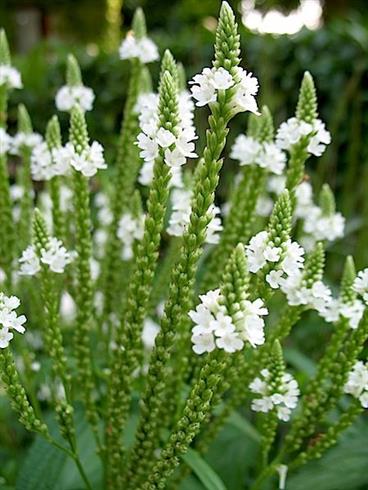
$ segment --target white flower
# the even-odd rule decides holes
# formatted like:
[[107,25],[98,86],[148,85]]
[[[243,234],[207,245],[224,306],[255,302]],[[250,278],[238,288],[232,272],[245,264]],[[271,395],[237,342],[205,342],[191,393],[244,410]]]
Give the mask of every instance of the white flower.
[[229,88],[234,85],[234,81],[231,75],[227,70],[222,67],[221,67],[217,69],[212,69],[212,76],[210,79],[210,81],[213,86],[216,90],[225,90]]
[[263,255],[266,261],[271,262],[278,262],[282,251],[280,247],[274,247],[270,245],[267,245],[263,253]]
[[122,42],[119,51],[120,59],[124,60],[126,59],[137,58],[144,64],[152,62],[159,59],[159,55],[158,50],[156,44],[152,40],[147,37],[144,37],[140,39],[136,39],[133,33],[129,32],[126,37]]
[[349,324],[350,328],[355,329],[357,328],[363,315],[365,309],[365,305],[360,300],[356,300],[349,304],[343,304],[340,306],[339,313],[345,318],[349,319]]
[[168,233],[173,236],[182,236],[186,227],[189,223],[190,216],[191,210],[191,191],[184,189],[174,189],[171,194],[172,209],[172,213],[169,219],[169,224],[167,230]]
[[42,143],[42,138],[40,134],[31,132],[31,133],[18,132],[11,140],[11,145],[10,152],[15,155],[19,155],[22,148],[27,148],[31,150]]
[[236,80],[225,68],[204,68],[201,74],[197,74],[190,83],[193,85],[191,89],[193,98],[197,100],[196,105],[200,107],[217,101],[217,90],[235,89],[231,103],[234,113],[246,111],[251,111],[257,113],[257,104],[254,96],[255,96],[258,90],[258,83],[257,79],[253,77],[251,73],[248,73],[241,68],[237,68],[237,73]]
[[199,335],[195,334],[192,335],[191,340],[193,344],[193,351],[197,354],[202,354],[206,352],[212,352],[216,347],[214,337],[212,333],[203,333]]
[[122,256],[123,260],[129,260],[133,258],[133,246],[135,241],[143,238],[144,231],[144,227],[145,215],[142,214],[140,217],[135,217],[130,213],[124,213],[120,220],[117,234],[118,238],[122,241],[123,245],[123,249]]
[[[227,334],[235,332],[235,327],[233,324],[232,318],[221,311],[219,311],[216,315],[215,319],[211,320],[210,325],[209,325],[211,329],[217,337],[222,337]],[[205,306],[204,304],[199,306]]]
[[274,206],[274,202],[270,197],[260,195],[257,201],[256,208],[256,214],[262,217],[268,217],[271,213]]
[[300,120],[295,117],[293,117],[282,123],[279,128],[276,135],[276,142],[277,146],[281,149],[290,150],[292,146],[296,144],[300,140],[302,136],[305,136],[313,132],[313,126]]
[[137,144],[140,150],[140,157],[146,161],[151,161],[153,162],[156,158],[158,154],[158,144],[155,140],[143,133],[140,133],[137,138]]
[[271,175],[268,180],[267,183],[267,190],[272,193],[276,194],[277,196],[281,194],[284,190],[286,185],[286,177],[283,175]]
[[297,406],[298,401],[298,397],[300,393],[298,385],[296,381],[289,373],[285,373],[282,377],[278,387],[274,387],[271,381],[272,376],[269,370],[263,369],[260,374],[260,377],[255,378],[250,384],[249,388],[251,392],[259,396],[252,400],[251,407],[254,411],[266,413],[274,409],[279,420],[288,421],[290,418],[291,410]]
[[193,98],[197,101],[196,105],[200,107],[217,101],[216,90],[212,82],[213,75],[212,70],[208,68],[204,68],[201,74],[194,75],[193,81],[188,83],[192,84],[191,90]]
[[43,142],[33,148],[31,156],[31,167],[32,179],[38,181],[45,180],[49,180],[55,176],[60,175],[65,175],[68,173],[69,165],[68,159],[63,157],[64,148],[56,148],[50,151],[46,143]]
[[200,299],[202,303],[210,312],[215,313],[220,312],[218,311],[223,311],[221,305],[221,293],[220,289],[214,289],[216,290],[211,290],[209,291],[205,294],[199,296]]
[[363,408],[368,408],[368,365],[363,363],[361,360],[355,363],[353,368],[349,374],[348,379],[345,385],[344,389],[345,393],[349,394],[356,398],[360,401]]
[[[188,225],[190,220],[192,191],[185,189],[180,189],[174,188],[171,194],[172,209],[172,213],[169,219],[167,231],[171,236],[182,236]],[[220,217],[218,216],[220,213],[220,209],[216,206],[212,205],[209,209],[208,213],[210,217],[206,232],[206,243],[215,244],[219,242],[219,233],[223,229]]]
[[70,323],[75,319],[76,313],[76,304],[74,300],[70,294],[68,292],[64,291],[61,296],[60,305],[60,313],[61,317],[67,322]]
[[40,271],[41,267],[39,259],[33,246],[29,246],[23,251],[22,255],[18,261],[21,264],[19,272],[20,275],[34,275]]
[[320,119],[316,119],[313,125],[313,129],[316,133],[311,139],[306,150],[310,153],[318,157],[324,153],[326,145],[331,144],[331,137],[330,133],[326,130],[325,125]]
[[59,89],[56,95],[55,99],[55,103],[58,110],[63,111],[71,111],[75,106],[79,105],[83,111],[88,111],[92,110],[93,103],[95,97],[93,91],[89,88],[82,85],[77,85],[71,86],[65,85]]
[[63,245],[61,241],[54,237],[51,237],[48,242],[46,248],[41,250],[41,262],[49,266],[50,270],[56,273],[63,273],[66,266],[74,260],[75,254],[68,252]]
[[216,346],[230,353],[241,350],[244,346],[244,342],[249,342],[252,346],[261,345],[264,341],[264,320],[260,317],[269,313],[264,306],[263,301],[259,299],[252,302],[244,300],[238,305],[237,312],[233,318],[228,314],[223,302],[220,290],[217,289],[200,296],[201,303],[197,306],[195,311],[190,311],[189,316],[195,324],[192,330],[192,342],[196,344],[200,343],[201,334],[205,336],[204,342],[210,342],[211,348],[213,339]]
[[13,338],[13,334],[7,329],[6,328],[2,328],[1,330],[0,328],[0,349],[4,349],[4,348],[8,347],[8,346],[10,342]]
[[359,272],[355,280],[354,279],[353,287],[354,291],[361,295],[363,299],[367,304],[368,302],[368,268]]
[[46,248],[41,250],[41,259],[38,258],[34,246],[30,246],[24,250],[20,259],[18,260],[21,265],[19,273],[21,275],[36,275],[41,269],[41,263],[48,265],[51,271],[58,273],[63,273],[66,265],[68,265],[73,259],[74,261],[75,254],[67,251],[60,240],[53,237],[51,237],[48,242]]
[[258,156],[262,149],[262,145],[258,141],[251,137],[240,134],[235,140],[230,153],[230,157],[235,160],[238,160],[240,165],[248,165],[256,163]]
[[303,256],[305,252],[303,248],[297,242],[293,242],[289,239],[284,246],[286,250],[284,256],[281,266],[282,270],[289,276],[296,274],[303,266],[304,258]]
[[257,104],[255,97],[258,91],[258,80],[254,77],[253,77],[252,73],[248,73],[240,67],[237,67],[237,76],[240,80],[240,82],[236,84],[235,90],[235,94],[234,98],[232,102],[233,108],[234,113],[249,111],[259,115]]
[[314,120],[312,124],[309,124],[294,117],[281,124],[276,136],[276,144],[281,149],[290,150],[292,146],[299,142],[301,138],[308,135],[309,139],[306,150],[311,154],[318,156],[322,155],[326,147],[331,141],[330,133],[326,130],[323,122],[318,119]]
[[206,230],[206,237],[205,242],[211,244],[215,244],[219,243],[220,237],[220,233],[223,229],[223,228],[220,216],[220,208],[212,204],[208,211],[208,215],[210,216],[210,220]]
[[25,332],[24,322],[25,323],[27,318],[23,315],[17,316],[15,311],[20,305],[20,301],[17,297],[13,296],[8,297],[4,293],[0,292],[0,349],[5,349],[13,338],[12,329],[22,334]]
[[228,331],[216,339],[216,345],[220,348],[229,353],[233,353],[242,349],[244,345],[244,341],[242,340],[237,332],[232,332]]
[[154,161],[152,160],[146,160],[141,167],[139,174],[138,181],[141,185],[147,186],[150,185],[153,179]]
[[317,206],[311,207],[306,215],[302,230],[307,234],[312,236],[315,241],[320,241],[324,240],[333,241],[344,236],[345,219],[339,212],[328,215],[324,215],[321,208]]
[[155,344],[155,339],[160,329],[159,325],[150,318],[147,317],[144,321],[143,329],[142,334],[142,340],[144,347],[148,350],[152,350]]
[[11,147],[11,138],[6,132],[4,129],[5,128],[0,128],[0,155],[4,155],[4,154],[8,153]]
[[18,89],[22,88],[21,76],[18,70],[11,66],[6,64],[0,64],[0,86],[4,85],[9,89]]
[[172,151],[169,147],[165,151],[165,162],[168,166],[173,167],[178,167],[183,165],[187,162],[185,157],[179,149],[175,147]]
[[249,271],[253,273],[257,273],[267,262],[264,256],[264,252],[268,239],[268,233],[265,231],[261,231],[250,239],[249,243],[246,247],[246,253],[248,261],[248,265]]
[[175,142],[176,138],[174,134],[168,130],[164,129],[162,126],[157,132],[156,136],[156,140],[157,144],[163,148],[167,148],[173,144]]
[[295,190],[296,203],[295,216],[298,218],[307,218],[311,210],[314,206],[313,201],[313,191],[310,182],[305,181],[298,185]]
[[281,285],[284,272],[283,270],[271,270],[266,276],[266,280],[270,287],[274,289],[278,289]]
[[140,157],[144,160],[138,180],[143,185],[149,185],[153,178],[154,162],[159,153],[159,147],[164,149],[164,162],[171,167],[171,175],[170,186],[183,187],[182,177],[180,167],[186,163],[186,158],[196,158],[195,147],[192,140],[196,139],[195,130],[193,123],[193,113],[194,105],[190,98],[188,92],[184,91],[179,94],[179,123],[176,129],[177,133],[177,138],[171,131],[159,126],[158,107],[159,100],[157,94],[149,93],[140,95],[134,111],[138,112],[139,124],[142,131],[137,138],[137,144],[140,150]]
[[278,148],[274,143],[270,142],[266,142],[263,144],[263,148],[260,154],[259,154],[257,162],[259,166],[266,169],[272,173],[277,175],[281,175],[285,167],[286,161],[286,157],[285,153]]
[[85,177],[91,177],[95,175],[99,169],[107,169],[103,154],[103,147],[98,142],[94,141],[91,146],[85,149],[79,154],[75,149],[72,143],[68,143],[65,147],[59,149],[52,154],[56,165],[64,169],[66,164],[71,165],[76,170],[81,172]]

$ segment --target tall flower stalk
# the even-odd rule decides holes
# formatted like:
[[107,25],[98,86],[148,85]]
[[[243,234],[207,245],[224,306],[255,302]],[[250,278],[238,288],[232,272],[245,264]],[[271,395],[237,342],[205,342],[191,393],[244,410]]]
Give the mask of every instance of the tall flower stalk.
[[[104,266],[103,290],[104,294],[104,306],[103,313],[107,317],[113,310],[116,297],[115,292],[118,286],[121,242],[118,236],[119,222],[123,214],[129,207],[129,203],[133,193],[140,165],[139,152],[136,142],[140,130],[136,108],[139,95],[145,88],[146,68],[140,57],[131,57],[130,61],[131,67],[131,72],[119,138],[118,138],[116,159],[115,163],[116,173],[111,206],[112,218],[109,228],[106,252],[106,262]],[[146,37],[146,25],[143,11],[139,7],[134,14],[132,26],[132,34],[137,41]]]
[[[160,328],[151,357],[145,390],[142,398],[140,422],[137,435],[137,440],[127,472],[127,480],[131,486],[143,480],[152,464],[154,451],[158,444],[160,423],[166,402],[167,386],[163,381],[169,372],[169,364],[175,340],[179,348],[176,358],[176,373],[184,373],[186,368],[180,347],[189,341],[187,315],[193,303],[193,290],[198,261],[201,254],[207,227],[210,219],[208,213],[210,207],[214,201],[214,195],[218,182],[220,169],[222,165],[221,154],[226,142],[227,129],[228,122],[237,112],[242,110],[234,100],[236,93],[236,86],[218,90],[216,102],[210,103],[211,114],[209,118],[209,129],[206,135],[206,148],[196,170],[191,213],[188,226],[183,236],[179,258],[173,269],[170,281],[168,296],[161,321]],[[227,3],[223,3],[221,8],[219,22],[216,35],[215,54],[213,69],[225,74],[229,84],[234,86],[234,81],[228,81],[232,76],[238,84],[240,72],[238,68],[240,51],[238,35],[234,15]],[[204,84],[193,90],[201,103],[206,81],[199,76],[193,80]],[[213,370],[220,361],[216,356],[210,366],[205,368],[202,374],[208,369]],[[195,387],[193,397],[197,396]],[[196,401],[200,402],[200,396]]]
[[[95,387],[91,343],[91,332],[93,328],[92,309],[93,292],[90,267],[92,250],[90,204],[89,199],[89,180],[81,171],[74,169],[73,174],[74,200],[74,208],[76,224],[76,242],[75,247],[77,255],[76,262],[76,279],[77,283],[75,300],[77,305],[77,313],[75,331],[75,348],[82,398],[85,405],[86,415],[98,441],[99,439],[98,415],[94,393]],[[82,155],[89,147],[89,139],[84,115],[81,109],[77,106],[72,109],[70,123],[70,142],[73,146],[77,155]]]
[[[134,260],[134,266],[127,294],[126,306],[116,333],[115,340],[117,347],[114,353],[111,364],[111,381],[109,385],[108,400],[108,417],[106,435],[106,442],[111,468],[111,480],[116,481],[121,470],[121,461],[119,457],[119,451],[121,444],[121,431],[124,425],[129,408],[132,378],[132,373],[139,365],[142,358],[141,333],[144,319],[147,313],[155,269],[157,264],[159,247],[169,192],[169,183],[171,175],[170,166],[166,163],[165,148],[161,146],[154,163],[154,176],[147,203],[147,211],[142,241],[138,244]],[[158,130],[157,134],[178,136],[179,128],[177,73],[175,63],[170,53],[166,51],[162,64],[159,92],[158,121]]]
[[[0,148],[0,266],[3,268],[6,275],[6,283],[8,290],[11,286],[12,282],[12,263],[14,251],[15,240],[9,184],[9,179],[7,163],[7,155],[3,148]],[[7,128],[7,112],[9,92],[13,88],[21,88],[20,75],[19,80],[15,80],[16,83],[4,83],[0,84],[0,131],[6,132]],[[9,48],[4,30],[0,30],[0,65],[11,67],[11,61]]]

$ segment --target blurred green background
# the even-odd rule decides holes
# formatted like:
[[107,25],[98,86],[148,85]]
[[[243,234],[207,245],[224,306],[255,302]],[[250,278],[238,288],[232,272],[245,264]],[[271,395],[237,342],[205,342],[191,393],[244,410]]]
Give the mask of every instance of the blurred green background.
[[[332,134],[333,141],[322,158],[309,160],[307,167],[317,189],[326,180],[336,192],[338,207],[348,219],[347,236],[333,247],[332,273],[341,273],[344,255],[354,253],[358,269],[367,264],[368,230],[368,146],[366,136],[368,132],[368,0],[320,0],[289,0],[229,1],[230,5],[238,12],[244,58],[242,64],[260,79],[260,104],[266,103],[273,112],[276,125],[293,115],[303,71],[309,70],[315,78],[321,116]],[[158,44],[161,54],[167,46],[186,68],[188,79],[210,63],[220,0],[0,0],[0,26],[6,29],[12,50],[14,63],[22,72],[24,89],[12,93],[10,117],[11,132],[15,130],[17,102],[25,102],[32,117],[35,130],[43,133],[47,120],[55,112],[54,97],[57,90],[64,83],[65,61],[68,53],[73,51],[81,64],[85,86],[93,87],[96,97],[93,113],[87,114],[91,137],[105,143],[109,160],[113,161],[114,146],[120,123],[129,73],[129,63],[120,61],[117,50],[122,37],[129,28],[135,7],[141,6],[146,13],[149,36]],[[304,471],[294,477],[290,487],[294,490],[338,490],[367,488],[366,464],[367,452],[366,446],[367,428],[362,422],[345,435],[341,446],[329,452],[327,459],[310,465],[307,485]],[[209,459],[232,490],[236,490],[243,477],[234,472],[234,467],[246,472],[251,463],[248,449],[243,447],[244,435],[235,431],[233,426],[219,435],[219,442],[210,452]],[[307,330],[296,332],[297,342],[313,352],[320,337],[316,336],[320,323],[309,317]],[[6,469],[8,473],[17,473],[19,447],[11,439],[7,450],[13,452]],[[41,455],[27,464],[39,468],[39,472],[48,472],[46,455],[50,450],[48,446],[39,450]],[[309,375],[310,360],[296,354],[287,361]],[[241,115],[234,122],[229,145],[237,134],[245,129],[246,117]],[[196,115],[200,129],[205,126],[206,110],[202,110]],[[157,80],[159,65],[155,63],[150,66],[153,77]],[[227,170],[236,168],[230,162],[225,167],[224,186],[226,190]],[[67,115],[59,113],[65,132],[67,128]],[[7,432],[0,422],[0,438],[5,440]],[[71,467],[65,466],[65,474],[71,475]],[[0,446],[0,467],[2,459],[4,449]],[[194,482],[190,482],[188,488],[195,490]],[[0,406],[0,411],[10,410]]]
[[[366,193],[368,176],[367,145],[364,137],[368,129],[368,118],[366,108],[368,100],[367,66],[368,62],[368,6],[366,0],[286,0],[235,0],[229,2],[239,14],[245,66],[256,74],[260,81],[260,101],[270,107],[275,117],[276,124],[291,116],[294,110],[299,85],[304,70],[309,70],[315,78],[319,96],[320,112],[333,136],[333,142],[321,159],[310,162],[309,167],[318,190],[321,182],[328,181],[337,194],[338,207],[352,222],[343,252],[362,252],[368,245],[368,239],[359,231],[368,219],[368,207]],[[93,88],[97,95],[94,117],[89,116],[90,133],[112,149],[119,126],[129,71],[129,63],[119,61],[117,50],[122,36],[129,28],[135,7],[142,6],[146,14],[149,33],[159,46],[161,53],[168,46],[177,59],[184,63],[188,78],[210,63],[217,14],[220,4],[218,0],[2,0],[0,11],[1,24],[7,31],[14,55],[15,64],[22,70],[25,89],[15,93],[12,100],[11,123],[15,118],[16,103],[23,100],[32,115],[35,129],[43,133],[46,120],[54,113],[54,96],[58,87],[63,84],[66,53],[73,52],[81,63],[85,84]],[[238,118],[233,136],[244,129],[246,119]],[[158,78],[158,63],[151,66],[154,78]],[[358,267],[365,261],[364,257],[357,256]],[[275,34],[259,30],[286,33]]]

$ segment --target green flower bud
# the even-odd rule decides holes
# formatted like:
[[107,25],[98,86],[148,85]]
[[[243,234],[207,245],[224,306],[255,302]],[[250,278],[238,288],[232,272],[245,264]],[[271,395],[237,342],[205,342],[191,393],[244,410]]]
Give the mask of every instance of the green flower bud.
[[335,199],[334,195],[329,185],[328,184],[324,184],[321,190],[319,197],[319,204],[322,210],[323,215],[328,216],[334,214],[336,210]]
[[310,73],[307,70],[304,74],[300,90],[299,95],[296,112],[296,117],[301,120],[307,123],[311,123],[318,118],[317,103],[317,99],[316,92],[313,79]]
[[75,55],[69,54],[67,59],[66,78],[67,85],[71,87],[74,86],[78,86],[83,84],[82,80],[81,71],[78,62],[74,56]]
[[134,35],[137,39],[141,39],[146,36],[147,32],[146,26],[146,22],[143,10],[141,8],[137,8],[135,11],[132,21],[132,28]]
[[10,65],[11,63],[11,59],[9,47],[5,31],[6,30],[2,29],[0,31],[0,65]]

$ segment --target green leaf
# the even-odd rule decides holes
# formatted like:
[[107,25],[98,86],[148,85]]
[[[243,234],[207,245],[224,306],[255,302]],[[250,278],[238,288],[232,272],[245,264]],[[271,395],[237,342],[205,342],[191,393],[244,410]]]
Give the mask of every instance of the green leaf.
[[207,490],[227,490],[224,484],[220,478],[208,464],[195,450],[189,449],[187,453],[182,457],[185,462],[193,471],[197,476]]
[[[16,483],[16,490],[75,490],[84,488],[83,482],[77,469],[74,461],[63,452],[51,445],[41,437],[36,437],[35,441],[30,448],[21,468]],[[96,448],[93,436],[85,420],[81,411],[77,411],[75,416],[76,428],[80,459],[94,490],[102,489],[102,470],[100,462],[95,450]],[[56,437],[56,424],[53,420],[48,424],[52,433],[59,443],[64,444],[62,440]]]
[[285,360],[289,363],[295,368],[310,376],[314,375],[316,370],[314,362],[307,357],[298,350],[291,348],[286,348],[284,354]]
[[236,428],[248,437],[257,442],[259,442],[261,437],[259,433],[253,426],[250,422],[243,417],[237,412],[233,412],[233,413],[228,420],[228,423]]
[[368,436],[368,427],[363,417],[342,436],[340,441],[337,446],[333,448],[324,455],[321,460],[314,461],[301,468],[295,475],[290,475],[287,480],[287,490],[304,490],[308,489],[319,490],[360,490],[368,488],[368,473],[366,469],[368,457],[368,447],[366,443]]

